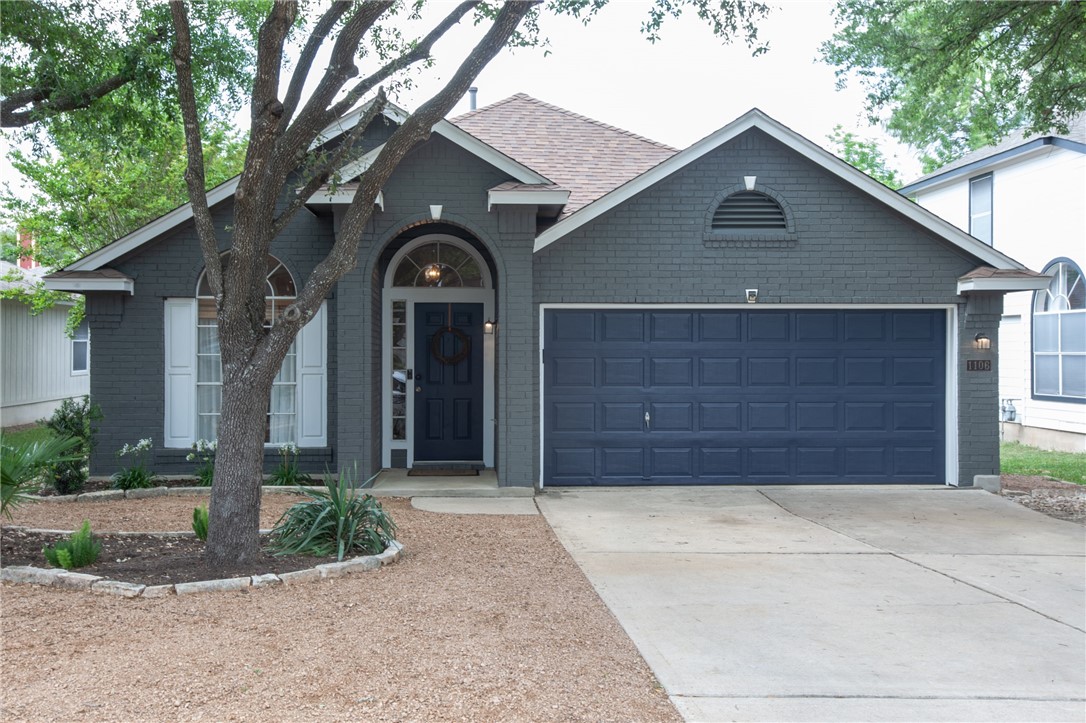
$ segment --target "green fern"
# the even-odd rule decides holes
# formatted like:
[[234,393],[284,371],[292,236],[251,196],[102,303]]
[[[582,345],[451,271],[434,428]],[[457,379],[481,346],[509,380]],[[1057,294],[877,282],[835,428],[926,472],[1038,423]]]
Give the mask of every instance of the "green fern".
[[42,552],[50,565],[68,570],[84,567],[92,564],[96,561],[101,550],[101,545],[91,533],[89,521],[85,520],[80,529],[72,534],[68,539],[58,541],[54,546],[43,548]]

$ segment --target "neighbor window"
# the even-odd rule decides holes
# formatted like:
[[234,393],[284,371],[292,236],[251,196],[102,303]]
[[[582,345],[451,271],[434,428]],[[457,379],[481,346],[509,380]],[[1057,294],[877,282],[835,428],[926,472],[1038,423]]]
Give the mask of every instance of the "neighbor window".
[[988,244],[993,246],[993,178],[992,173],[970,179],[969,188],[969,210],[970,220],[969,233],[976,238]]
[[[197,439],[216,440],[222,400],[222,378],[215,303],[205,276],[201,276],[197,294],[197,318],[196,431]],[[265,432],[265,443],[277,445],[296,441],[296,411],[297,381],[296,344],[292,344],[273,383]],[[267,263],[265,317],[265,327],[270,328],[281,313],[296,296],[295,284],[288,270],[274,257],[268,256]]]
[[71,373],[75,374],[84,374],[89,373],[89,324],[85,318],[75,330],[71,341],[72,353]]
[[1036,292],[1033,311],[1033,391],[1035,397],[1053,398],[1065,401],[1086,401],[1086,290],[1081,269],[1074,263],[1065,259],[1051,262],[1044,273],[1054,275],[1047,290]]

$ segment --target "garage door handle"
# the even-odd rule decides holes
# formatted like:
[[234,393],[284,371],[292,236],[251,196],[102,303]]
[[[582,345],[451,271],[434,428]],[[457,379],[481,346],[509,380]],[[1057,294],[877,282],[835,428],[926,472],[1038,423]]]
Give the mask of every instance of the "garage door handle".
[[650,427],[650,419],[651,421],[650,413],[646,411],[644,415],[644,419],[645,425],[647,429]]

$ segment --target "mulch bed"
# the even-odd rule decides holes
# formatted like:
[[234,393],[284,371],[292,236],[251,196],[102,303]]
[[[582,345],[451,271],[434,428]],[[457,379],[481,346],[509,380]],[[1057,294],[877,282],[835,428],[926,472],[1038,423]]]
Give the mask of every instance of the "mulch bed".
[[[335,561],[334,557],[285,556],[279,557],[263,553],[260,559],[249,565],[217,567],[208,565],[203,556],[205,544],[194,537],[166,537],[150,535],[118,535],[105,533],[93,535],[103,545],[98,560],[94,565],[80,568],[76,572],[100,576],[110,579],[146,585],[162,585],[273,573],[277,574],[310,568],[316,565]],[[41,568],[49,567],[41,550],[67,535],[47,534],[8,527],[0,528],[0,558],[5,566],[27,565]]]

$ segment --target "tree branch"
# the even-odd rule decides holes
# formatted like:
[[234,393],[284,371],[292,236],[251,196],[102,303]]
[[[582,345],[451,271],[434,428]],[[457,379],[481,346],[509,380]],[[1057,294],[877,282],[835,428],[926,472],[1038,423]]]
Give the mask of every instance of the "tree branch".
[[310,320],[331,288],[356,264],[359,241],[372,214],[375,198],[402,159],[420,142],[428,138],[434,125],[452,109],[486,65],[506,46],[521,21],[540,0],[522,1],[505,2],[495,18],[491,28],[462,63],[445,87],[403,122],[386,142],[374,163],[361,176],[359,185],[331,251],[314,269],[292,305],[296,310],[291,321],[273,327],[261,344],[262,350],[287,344],[301,327]]
[[461,20],[466,13],[479,5],[479,0],[472,0],[460,4],[420,42],[409,52],[391,61],[377,71],[355,85],[348,93],[346,97],[334,105],[328,112],[330,120],[339,117],[345,113],[360,99],[378,85],[393,74],[429,57],[433,45]]
[[213,222],[208,208],[201,133],[191,67],[192,58],[191,35],[186,6],[183,0],[171,0],[170,8],[174,26],[175,40],[172,54],[177,76],[179,98],[185,134],[188,163],[184,175],[192,208],[195,225],[206,267],[207,280],[218,305],[223,301],[222,267]]
[[[0,100],[0,127],[7,128],[24,127],[45,118],[86,107],[136,79],[140,54],[136,54],[133,61],[128,63],[121,71],[88,88],[75,92],[62,92],[54,96],[55,89],[41,86],[19,90]],[[152,46],[164,41],[168,36],[168,29],[164,26],[157,29],[136,46],[141,52]],[[22,111],[28,104],[32,107]]]
[[382,89],[354,127],[344,138],[333,154],[321,164],[312,177],[298,190],[297,197],[274,219],[272,227],[272,237],[277,236],[285,227],[293,216],[307,203],[309,199],[331,176],[356,151],[354,147],[372,121],[383,111],[387,103],[387,99]]
[[289,123],[299,103],[302,91],[317,53],[338,21],[351,6],[350,0],[335,0],[318,22],[308,39],[300,55],[289,85],[284,101],[284,111],[281,124]]

